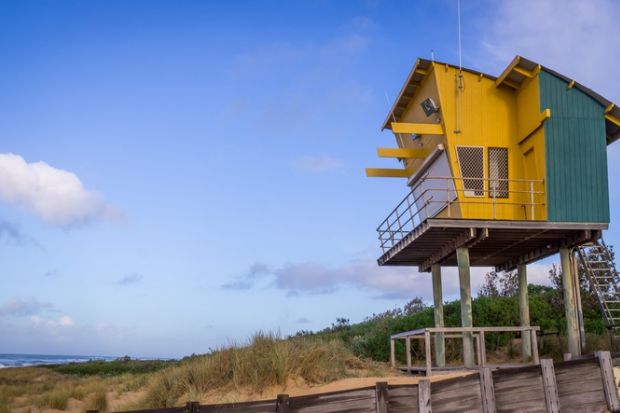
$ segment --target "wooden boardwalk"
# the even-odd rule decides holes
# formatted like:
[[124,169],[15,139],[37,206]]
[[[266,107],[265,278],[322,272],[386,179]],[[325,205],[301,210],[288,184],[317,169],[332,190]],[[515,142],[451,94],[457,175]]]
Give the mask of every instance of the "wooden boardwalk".
[[365,413],[428,413],[481,412],[485,413],[506,412],[591,413],[620,412],[617,383],[613,373],[613,365],[620,365],[620,353],[613,358],[609,352],[600,352],[593,356],[554,364],[551,359],[541,359],[541,365],[495,370],[486,367],[470,375],[431,383],[427,380],[422,380],[416,385],[389,385],[383,381],[372,387],[322,394],[293,397],[282,394],[275,400],[214,405],[202,405],[191,401],[182,407],[134,411],[133,413],[285,413],[299,412],[336,413],[342,412]]

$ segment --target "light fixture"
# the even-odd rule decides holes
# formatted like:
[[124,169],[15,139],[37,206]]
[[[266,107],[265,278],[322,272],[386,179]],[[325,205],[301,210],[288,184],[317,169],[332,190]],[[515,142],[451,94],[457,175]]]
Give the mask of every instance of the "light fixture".
[[421,102],[421,106],[426,116],[428,117],[435,113],[439,112],[439,108],[432,98],[431,99],[430,97],[425,99],[425,100]]

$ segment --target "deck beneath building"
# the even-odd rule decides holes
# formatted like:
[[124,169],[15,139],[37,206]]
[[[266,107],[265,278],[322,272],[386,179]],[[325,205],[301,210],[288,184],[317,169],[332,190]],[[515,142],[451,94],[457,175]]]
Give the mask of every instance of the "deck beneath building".
[[397,242],[378,259],[378,264],[384,266],[419,266],[420,271],[429,271],[432,264],[440,264],[444,266],[457,266],[455,248],[465,247],[469,249],[470,262],[471,266],[491,266],[499,270],[511,270],[519,264],[526,264],[557,253],[562,246],[569,248],[598,239],[609,224],[603,223],[567,223],[536,221],[468,220],[458,219],[427,219]]

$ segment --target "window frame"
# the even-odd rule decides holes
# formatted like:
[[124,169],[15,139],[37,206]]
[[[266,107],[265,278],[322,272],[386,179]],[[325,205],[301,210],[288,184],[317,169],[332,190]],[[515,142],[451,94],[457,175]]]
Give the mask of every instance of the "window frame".
[[[459,174],[461,179],[461,183],[463,190],[463,196],[470,198],[484,198],[486,191],[487,187],[485,178],[487,175],[487,162],[485,162],[485,146],[479,145],[455,145],[455,150],[457,158],[457,162],[459,169]],[[482,189],[472,189],[466,188],[466,182],[467,178],[477,180],[477,177],[467,177],[463,176],[462,160],[459,152],[459,148],[463,148],[470,149],[474,148],[477,149],[481,149],[482,159],[482,176],[480,177],[482,181]],[[476,192],[483,192],[480,194],[476,194]]]
[[[510,197],[510,174],[509,147],[492,146],[488,146],[487,149],[487,174],[488,190],[487,194],[489,199],[506,199]],[[491,152],[494,150],[498,150],[505,153],[505,169],[506,173],[505,177],[499,176],[500,169],[498,163],[498,176],[495,178],[491,178]],[[497,183],[500,188],[496,188],[495,196],[493,196],[492,189],[492,183]],[[495,181],[495,179],[507,179],[505,181]]]

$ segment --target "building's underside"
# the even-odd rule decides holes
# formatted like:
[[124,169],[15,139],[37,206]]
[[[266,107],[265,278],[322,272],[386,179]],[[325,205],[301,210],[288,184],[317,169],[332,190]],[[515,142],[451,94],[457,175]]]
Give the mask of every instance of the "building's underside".
[[603,231],[609,225],[600,223],[566,223],[535,221],[507,221],[444,219],[428,219],[412,231],[378,259],[379,265],[392,266],[419,266],[420,271],[429,271],[432,265],[453,266],[457,265],[455,252],[457,248],[469,248],[470,266],[491,266],[499,270],[511,270],[519,264],[527,264],[556,253],[563,247],[571,248],[598,239]]

